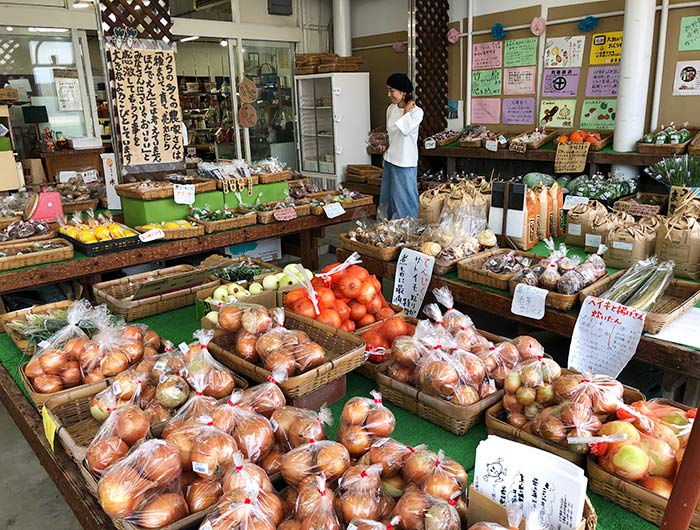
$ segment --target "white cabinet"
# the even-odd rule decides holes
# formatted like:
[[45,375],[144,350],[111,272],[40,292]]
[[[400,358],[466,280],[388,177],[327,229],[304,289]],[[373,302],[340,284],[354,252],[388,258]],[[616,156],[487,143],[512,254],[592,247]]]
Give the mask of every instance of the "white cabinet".
[[369,72],[357,73],[333,73],[296,76],[296,87],[298,111],[298,143],[301,169],[304,174],[312,178],[316,184],[326,189],[336,189],[342,180],[348,164],[369,164],[371,160],[366,150],[365,140],[370,129],[369,84]]

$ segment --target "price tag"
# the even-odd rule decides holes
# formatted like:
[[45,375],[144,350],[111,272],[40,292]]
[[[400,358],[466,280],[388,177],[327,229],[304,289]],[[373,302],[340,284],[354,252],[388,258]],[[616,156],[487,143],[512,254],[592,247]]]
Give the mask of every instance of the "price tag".
[[99,181],[98,180],[98,174],[97,170],[93,169],[82,172],[82,179],[85,184]]
[[522,142],[511,142],[509,146],[509,151],[515,152],[518,153],[526,153],[527,149],[526,143]]
[[570,195],[567,195],[565,198],[564,203],[562,207],[565,210],[569,210],[580,204],[588,204],[590,198],[586,197],[582,197]]
[[498,152],[498,141],[496,140],[486,140],[485,145],[486,150],[494,152]]
[[189,349],[189,347],[187,343],[183,341],[178,346],[182,353],[187,353]]
[[154,370],[159,371],[163,370],[166,366],[166,362],[162,360],[160,360],[156,362],[153,367]]
[[591,144],[588,142],[558,142],[555,158],[554,169],[554,173],[561,173],[584,172],[586,164],[588,152]]
[[165,237],[164,231],[159,228],[155,228],[141,234],[139,234],[139,239],[144,243],[159,239],[161,239]]
[[596,234],[588,234],[588,232],[585,236],[585,246],[588,247],[598,247],[602,242],[602,235]]
[[409,249],[403,249],[398,260],[392,299],[392,303],[403,308],[409,316],[417,317],[431,281],[435,258],[431,256]]
[[174,184],[174,202],[177,204],[192,205],[195,201],[195,184]]
[[426,139],[424,143],[424,148],[427,149],[435,149],[437,144],[436,145],[436,141],[433,139]]
[[548,292],[548,290],[520,283],[516,285],[511,307],[511,311],[513,314],[539,320],[543,318],[545,314],[545,303]]
[[50,416],[46,407],[42,407],[42,421],[45,434],[50,446],[53,451],[54,449],[54,443],[57,427],[54,421]]
[[196,148],[194,147],[187,147],[187,156],[190,157],[195,157],[196,155]]
[[112,385],[112,390],[115,395],[121,394],[121,388],[119,382],[115,380]]
[[346,213],[346,211],[338,201],[323,205],[323,209],[328,219],[332,219],[342,215]]
[[295,207],[288,207],[284,208],[273,210],[273,217],[278,221],[288,221],[297,218],[297,213]]
[[616,378],[635,354],[643,329],[646,313],[605,299],[589,296],[583,303],[572,335],[568,363],[568,367],[577,371],[603,374]]
[[507,142],[507,140],[505,136],[501,134],[501,135],[498,136],[497,140],[499,144],[505,145]]
[[194,472],[200,474],[209,475],[208,463],[203,463],[192,461],[192,468]]
[[614,241],[612,243],[612,248],[615,249],[621,250],[632,251],[634,247],[634,245],[632,242]]

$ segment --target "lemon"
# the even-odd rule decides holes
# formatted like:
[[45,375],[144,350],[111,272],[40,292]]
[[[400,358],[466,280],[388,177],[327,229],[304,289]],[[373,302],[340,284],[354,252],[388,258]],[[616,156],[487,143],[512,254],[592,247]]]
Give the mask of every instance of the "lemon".
[[130,230],[124,230],[124,233],[125,237],[131,237],[136,235],[136,233],[134,231]]
[[94,229],[94,234],[96,238],[100,241],[104,241],[111,240],[112,238],[109,231],[109,228],[105,226],[99,226]]
[[167,229],[177,229],[181,228],[181,225],[176,222],[172,221],[165,223],[164,228]]
[[145,224],[147,225],[143,225],[142,229],[148,231],[159,227],[159,226],[152,224]]
[[124,237],[124,232],[123,228],[119,225],[115,223],[111,223],[108,228],[110,235],[115,239]]
[[65,228],[64,226],[65,231],[64,233],[70,237],[77,239],[77,237],[80,231],[77,227],[71,226],[66,226]]

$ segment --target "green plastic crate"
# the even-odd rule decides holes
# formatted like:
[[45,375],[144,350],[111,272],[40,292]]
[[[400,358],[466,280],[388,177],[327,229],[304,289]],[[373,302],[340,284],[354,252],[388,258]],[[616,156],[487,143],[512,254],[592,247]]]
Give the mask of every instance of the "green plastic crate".
[[[122,197],[121,200],[125,224],[133,227],[147,224],[180,219],[185,219],[189,213],[189,209],[188,205],[184,205],[176,204],[172,198],[147,201],[143,201]],[[194,206],[201,208],[207,206],[213,209],[222,209],[224,205],[224,194],[220,191],[212,191],[196,194]]]

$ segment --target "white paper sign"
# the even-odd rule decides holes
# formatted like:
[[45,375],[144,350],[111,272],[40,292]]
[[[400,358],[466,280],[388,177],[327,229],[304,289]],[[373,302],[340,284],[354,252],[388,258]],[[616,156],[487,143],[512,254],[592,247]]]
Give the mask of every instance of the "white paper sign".
[[545,303],[548,292],[548,290],[520,283],[516,285],[511,307],[511,311],[513,314],[539,320],[543,318],[545,314]]
[[78,175],[77,171],[71,170],[62,170],[64,171],[59,171],[58,176],[59,182],[64,183],[68,182],[72,179],[77,179],[77,175]]
[[585,246],[588,247],[598,247],[602,242],[602,235],[598,234],[586,234],[585,237]]
[[485,145],[486,150],[494,152],[498,152],[498,141],[496,140],[486,140]]
[[177,204],[192,205],[195,201],[195,188],[194,184],[173,184],[174,192],[174,202]]
[[99,181],[98,180],[98,174],[97,170],[91,169],[93,170],[87,170],[82,172],[82,179],[85,184]]
[[433,139],[426,139],[424,143],[424,148],[428,150],[431,149],[435,149],[437,145],[435,140]]
[[139,235],[139,239],[144,243],[160,239],[165,237],[163,230],[159,228],[155,228],[150,230]]
[[643,329],[646,313],[611,301],[589,296],[583,303],[572,336],[569,354],[568,367],[577,371],[608,375],[616,378],[635,354]]
[[676,66],[673,87],[673,96],[695,96],[700,95],[700,61],[677,61]]
[[346,213],[346,211],[339,202],[333,202],[323,206],[323,209],[327,217],[330,219],[340,216]]
[[586,197],[582,197],[570,195],[566,195],[563,206],[563,210],[569,210],[573,208],[579,204],[588,204],[590,198]]
[[409,316],[417,317],[431,281],[435,258],[426,254],[409,249],[403,249],[398,260],[392,299],[392,303],[404,309]]

